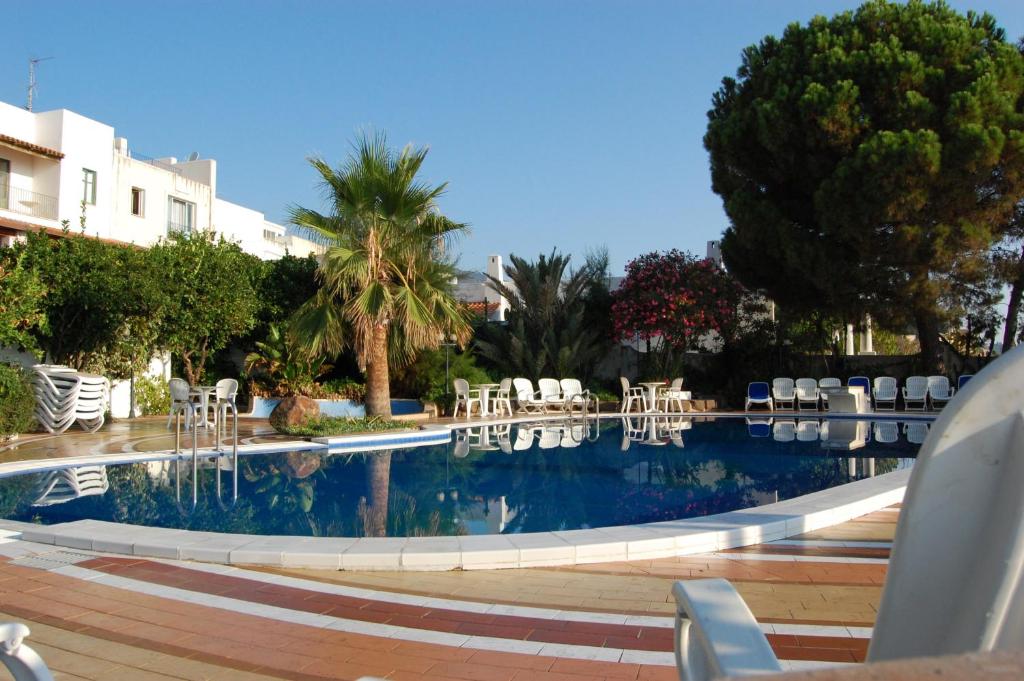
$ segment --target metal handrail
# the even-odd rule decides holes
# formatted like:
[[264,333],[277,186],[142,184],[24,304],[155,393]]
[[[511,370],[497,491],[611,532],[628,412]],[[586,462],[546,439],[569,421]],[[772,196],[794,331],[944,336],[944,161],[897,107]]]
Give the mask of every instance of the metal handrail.
[[9,186],[9,175],[5,173],[0,173],[0,210],[4,210],[19,214],[46,219],[56,220],[58,213],[58,203],[57,198],[17,187]]
[[[200,404],[190,404],[192,427],[192,511],[198,506],[198,425],[200,413]],[[231,451],[232,461],[232,505],[238,502],[238,414],[234,399],[224,400],[232,413],[232,447]],[[227,510],[222,498],[220,474],[223,450],[222,446],[221,427],[225,425],[219,419],[219,404],[215,415],[215,442],[214,449],[216,453],[216,488],[217,500],[222,509]],[[181,503],[180,477],[181,449],[181,409],[175,412],[175,446],[174,453],[179,456],[176,460],[176,497],[179,510],[184,514],[189,513]]]

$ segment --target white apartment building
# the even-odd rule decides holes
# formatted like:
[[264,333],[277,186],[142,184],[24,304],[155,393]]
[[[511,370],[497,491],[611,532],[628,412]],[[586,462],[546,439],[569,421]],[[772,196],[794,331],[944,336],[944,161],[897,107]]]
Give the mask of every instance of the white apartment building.
[[506,314],[510,307],[510,303],[495,287],[489,277],[492,277],[510,289],[514,291],[515,287],[514,283],[506,277],[501,255],[489,255],[486,272],[462,272],[455,280],[455,297],[467,304],[472,311],[481,315],[485,315],[488,321],[506,322]]
[[115,128],[64,109],[34,113],[0,101],[0,246],[20,237],[27,231],[42,228],[58,236],[65,219],[76,233],[84,212],[86,234],[113,241],[148,246],[175,231],[211,230],[239,244],[242,249],[263,259],[278,259],[288,252],[299,257],[324,251],[321,245],[288,233],[284,226],[268,221],[262,213],[217,197],[217,162],[212,159],[199,159],[196,153],[183,162],[173,157],[151,159],[132,154],[126,138],[115,136]]

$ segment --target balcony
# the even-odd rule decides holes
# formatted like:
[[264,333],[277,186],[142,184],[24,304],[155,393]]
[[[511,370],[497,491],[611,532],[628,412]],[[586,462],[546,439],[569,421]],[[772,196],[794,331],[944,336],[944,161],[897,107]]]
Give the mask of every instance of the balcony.
[[4,176],[0,174],[0,209],[18,214],[36,218],[51,220],[57,220],[58,208],[58,201],[56,197],[44,195],[17,187],[11,187]]
[[187,235],[192,232],[192,225],[189,221],[184,223],[172,221],[168,221],[167,226],[168,235],[177,232]]

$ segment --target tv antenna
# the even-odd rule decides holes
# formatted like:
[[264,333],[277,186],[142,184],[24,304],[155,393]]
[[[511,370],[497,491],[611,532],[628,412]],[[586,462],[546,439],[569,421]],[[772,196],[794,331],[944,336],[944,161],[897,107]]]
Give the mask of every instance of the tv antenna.
[[36,67],[40,62],[53,59],[53,57],[47,57],[41,58],[33,57],[29,59],[29,83],[27,91],[27,104],[26,109],[31,112],[33,108],[33,99],[36,88]]

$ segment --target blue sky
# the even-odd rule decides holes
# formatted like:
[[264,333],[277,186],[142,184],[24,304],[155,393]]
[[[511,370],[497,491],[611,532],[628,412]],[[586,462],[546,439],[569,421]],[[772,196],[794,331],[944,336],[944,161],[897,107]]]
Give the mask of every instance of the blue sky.
[[[218,194],[283,222],[289,203],[319,207],[320,197],[305,157],[313,153],[339,163],[361,129],[385,131],[394,145],[430,145],[425,171],[428,181],[450,183],[441,207],[450,217],[472,223],[472,233],[460,244],[463,268],[481,269],[489,252],[533,257],[556,247],[580,260],[588,249],[607,245],[615,272],[640,253],[676,247],[703,255],[706,240],[717,238],[728,222],[712,190],[702,141],[710,99],[723,76],[735,73],[741,49],[768,34],[779,34],[787,23],[855,7],[857,2],[795,0],[637,1],[561,0],[531,1],[235,2],[73,2],[51,1],[5,3],[0,100],[23,105],[29,55],[56,57],[40,66],[36,109],[68,108],[113,125],[135,151],[150,156],[186,156],[193,151],[219,160]],[[954,7],[991,11],[1013,40],[1024,34],[1024,3],[1019,0],[953,1]]]

